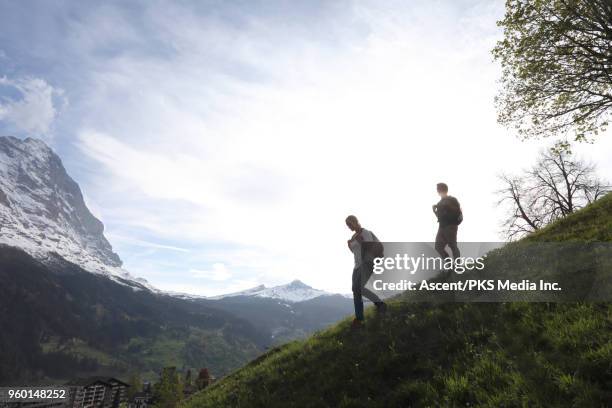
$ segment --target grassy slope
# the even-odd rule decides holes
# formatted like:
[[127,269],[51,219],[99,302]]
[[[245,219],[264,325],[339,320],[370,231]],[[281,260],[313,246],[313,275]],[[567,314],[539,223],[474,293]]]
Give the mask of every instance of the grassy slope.
[[[608,407],[612,397],[612,308],[609,304],[490,303],[416,304],[393,302],[385,320],[370,318],[365,331],[351,332],[348,319],[304,341],[294,342],[273,350],[185,402],[183,407],[371,407],[408,406],[553,407]],[[612,241],[612,194],[593,205],[531,236],[528,240],[549,241],[580,240]]]

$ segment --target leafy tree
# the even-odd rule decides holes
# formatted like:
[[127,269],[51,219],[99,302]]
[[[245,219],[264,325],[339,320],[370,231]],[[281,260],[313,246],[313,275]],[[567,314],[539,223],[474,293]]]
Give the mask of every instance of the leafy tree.
[[[499,122],[508,127],[514,127],[523,138],[535,138],[553,136],[565,136],[571,132],[576,141],[588,141],[606,128],[612,105],[612,2],[608,0],[507,0],[505,17],[497,24],[504,28],[504,37],[493,50],[494,58],[502,63],[502,88],[496,99]],[[569,143],[559,143],[566,148]]]
[[515,239],[537,230],[558,219],[562,218],[595,201],[604,195],[610,190],[610,186],[596,176],[594,165],[575,158],[569,152],[549,150],[541,153],[536,164],[531,168],[525,171],[520,175],[500,175],[504,187],[497,192],[499,199],[498,204],[509,204],[507,216],[503,223],[504,233],[508,239]]
[[175,408],[182,398],[183,392],[182,385],[178,374],[175,367],[167,367],[162,370],[160,377],[159,382],[155,384],[153,394],[154,407],[163,408]]

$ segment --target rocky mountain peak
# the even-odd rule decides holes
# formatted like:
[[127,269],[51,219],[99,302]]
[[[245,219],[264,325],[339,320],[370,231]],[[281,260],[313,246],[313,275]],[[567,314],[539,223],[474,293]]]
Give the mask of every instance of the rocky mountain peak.
[[310,286],[297,279],[296,279],[287,284],[287,287],[293,289],[313,289]]
[[0,243],[18,247],[40,259],[53,252],[91,272],[107,272],[112,269],[121,267],[122,262],[104,236],[104,226],[87,208],[78,184],[68,175],[60,159],[43,141],[33,138],[21,139],[9,136],[0,137]]
[[253,288],[238,292],[212,297],[209,299],[219,299],[235,297],[239,296],[244,297],[251,297],[270,298],[293,303],[301,302],[323,296],[333,295],[331,293],[321,290],[315,289],[299,280],[293,280],[292,282],[282,285],[270,287],[266,287],[265,285],[260,285]]

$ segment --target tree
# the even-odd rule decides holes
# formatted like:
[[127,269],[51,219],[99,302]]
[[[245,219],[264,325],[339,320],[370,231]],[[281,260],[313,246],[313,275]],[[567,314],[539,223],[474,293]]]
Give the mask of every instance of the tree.
[[504,29],[504,37],[493,50],[493,56],[502,64],[502,88],[496,99],[499,122],[508,127],[514,127],[522,137],[566,136],[570,132],[576,141],[587,141],[606,128],[612,105],[612,2],[608,0],[507,0],[505,18],[497,23]]
[[518,176],[502,174],[500,178],[505,186],[497,192],[499,199],[498,204],[509,204],[508,214],[502,225],[506,237],[511,240],[518,238],[535,231],[558,219],[562,218],[593,202],[610,191],[610,186],[596,177],[594,165],[577,159],[569,152],[549,150],[541,153],[535,165]]
[[187,369],[187,370],[185,375],[184,384],[186,387],[191,386],[192,382],[192,373],[191,369]]
[[209,372],[207,368],[202,368],[199,373],[196,383],[198,389],[201,390],[205,388],[209,385],[211,381],[211,377]]
[[135,395],[139,392],[141,392],[143,388],[143,384],[140,377],[138,373],[133,373],[130,377],[128,383],[129,383],[129,387],[127,393],[127,398],[131,401]]
[[167,367],[162,370],[160,377],[159,382],[155,384],[153,394],[154,407],[165,408],[173,408],[177,406],[183,395],[182,385],[175,367]]

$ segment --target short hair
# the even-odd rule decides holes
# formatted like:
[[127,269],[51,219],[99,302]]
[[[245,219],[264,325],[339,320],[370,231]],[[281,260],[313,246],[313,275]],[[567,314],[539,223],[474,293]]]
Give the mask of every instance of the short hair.
[[444,183],[439,183],[435,186],[437,187],[437,191],[442,192],[448,192],[448,185]]
[[349,221],[358,222],[358,221],[357,217],[353,215],[350,215],[346,217],[345,222],[348,223]]

